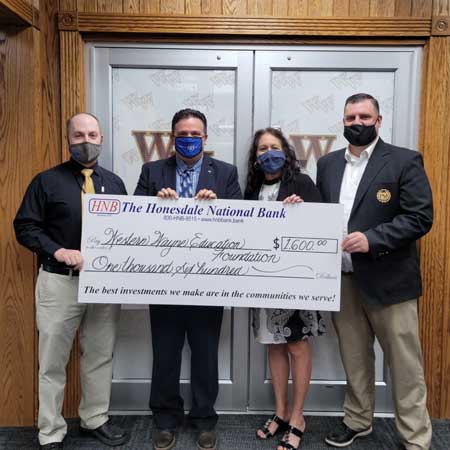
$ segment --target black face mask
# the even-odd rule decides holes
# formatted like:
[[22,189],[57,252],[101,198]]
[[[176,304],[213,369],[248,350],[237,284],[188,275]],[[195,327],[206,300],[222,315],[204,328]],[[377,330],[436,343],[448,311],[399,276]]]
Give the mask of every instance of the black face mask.
[[344,129],[344,136],[348,141],[352,145],[360,147],[368,145],[377,138],[377,132],[374,124],[368,126],[356,124],[357,125],[345,126]]

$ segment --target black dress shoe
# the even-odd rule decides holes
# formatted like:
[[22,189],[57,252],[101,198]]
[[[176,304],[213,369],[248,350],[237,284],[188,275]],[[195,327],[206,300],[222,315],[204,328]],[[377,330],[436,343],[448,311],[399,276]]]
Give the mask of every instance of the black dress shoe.
[[110,421],[108,421],[96,429],[87,429],[80,426],[80,433],[85,435],[89,435],[94,437],[98,439],[103,443],[110,446],[118,446],[123,444],[127,441],[128,437],[127,433],[119,427],[110,423]]
[[54,442],[52,443],[47,444],[43,445],[40,445],[40,450],[62,450],[63,448],[63,443],[61,442]]
[[216,450],[217,442],[217,436],[215,430],[203,430],[198,433],[197,440],[197,446],[199,450]]
[[172,449],[175,445],[176,441],[176,435],[175,430],[167,429],[154,428],[152,433],[152,437],[153,445],[154,450],[168,450]]
[[351,429],[343,423],[341,423],[339,428],[334,432],[330,433],[325,439],[325,442],[329,445],[336,447],[345,447],[351,445],[355,439],[361,437],[369,435],[373,431],[371,426],[365,429],[359,431],[355,431]]

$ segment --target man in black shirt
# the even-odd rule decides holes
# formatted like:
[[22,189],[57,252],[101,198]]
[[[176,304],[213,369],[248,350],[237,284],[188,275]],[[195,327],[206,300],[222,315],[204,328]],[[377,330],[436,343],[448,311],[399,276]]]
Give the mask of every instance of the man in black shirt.
[[40,448],[44,450],[63,449],[62,443],[67,431],[67,424],[61,415],[66,377],[66,367],[75,334],[79,327],[81,352],[80,369],[82,396],[79,408],[80,432],[96,437],[104,443],[113,446],[123,444],[127,438],[126,432],[110,423],[108,417],[112,372],[112,355],[120,309],[120,305],[97,304],[81,304],[77,302],[79,271],[83,266],[83,257],[80,251],[81,236],[82,204],[84,193],[126,194],[125,186],[118,176],[99,166],[97,162],[103,138],[97,118],[87,113],[73,115],[67,122],[67,133],[71,157],[69,161],[38,174],[29,185],[14,221],[15,232],[18,242],[37,254],[40,267],[36,288],[36,317],[39,334],[39,410],[38,423]]

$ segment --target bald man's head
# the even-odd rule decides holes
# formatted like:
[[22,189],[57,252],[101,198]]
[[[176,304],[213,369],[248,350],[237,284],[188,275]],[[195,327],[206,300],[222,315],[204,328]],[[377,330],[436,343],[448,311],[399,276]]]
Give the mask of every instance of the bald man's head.
[[84,142],[90,142],[96,144],[101,144],[103,139],[100,124],[96,116],[90,113],[78,113],[72,116],[67,120],[66,127],[67,138],[69,145]]

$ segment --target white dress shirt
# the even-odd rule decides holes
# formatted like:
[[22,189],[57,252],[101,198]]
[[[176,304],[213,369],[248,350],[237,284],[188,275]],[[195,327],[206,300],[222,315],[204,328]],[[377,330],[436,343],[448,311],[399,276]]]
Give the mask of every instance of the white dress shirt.
[[[378,137],[365,149],[364,149],[359,157],[351,153],[348,147],[345,152],[346,165],[343,176],[340,192],[339,203],[344,205],[343,237],[345,238],[348,233],[348,223],[353,206],[357,190],[374,148],[379,139]],[[350,253],[346,252],[342,252],[342,272],[353,272],[353,267]]]

